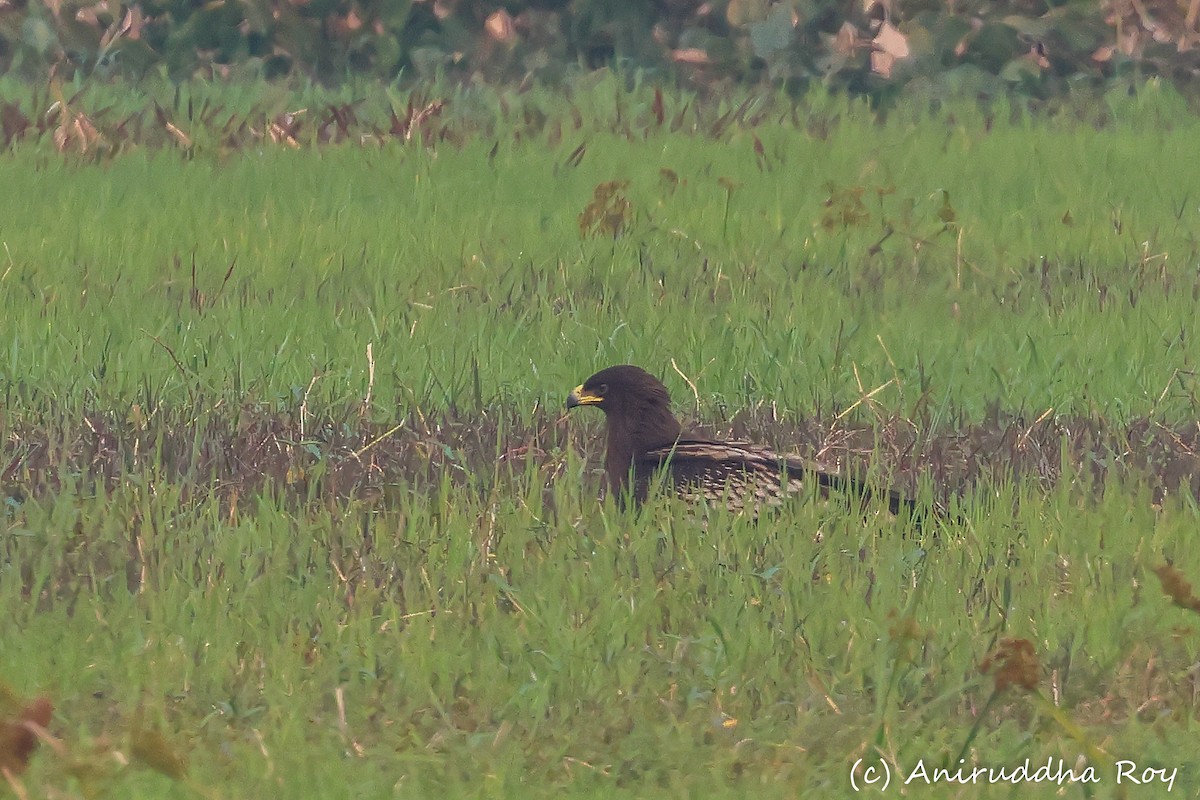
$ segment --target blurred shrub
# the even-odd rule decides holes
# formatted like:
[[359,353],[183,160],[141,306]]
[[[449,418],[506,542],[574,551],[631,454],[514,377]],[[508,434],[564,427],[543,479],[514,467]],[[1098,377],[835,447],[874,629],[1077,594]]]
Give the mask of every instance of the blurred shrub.
[[385,79],[445,76],[487,81],[546,80],[607,64],[668,75],[705,88],[731,81],[766,82],[802,90],[815,81],[835,89],[884,98],[906,85],[921,93],[992,94],[1010,90],[1034,97],[1054,95],[1080,83],[1093,85],[1124,76],[1164,76],[1188,92],[1200,71],[1199,0],[968,0],[952,3],[941,0],[711,0],[617,0],[207,0],[98,0],[0,0],[0,70],[32,78],[44,76],[164,74],[176,81],[197,75],[222,78],[300,76],[330,84],[356,73]]

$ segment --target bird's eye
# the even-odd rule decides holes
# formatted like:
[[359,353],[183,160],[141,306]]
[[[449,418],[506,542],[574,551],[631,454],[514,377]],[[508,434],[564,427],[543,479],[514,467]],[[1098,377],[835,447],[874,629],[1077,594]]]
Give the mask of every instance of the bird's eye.
[[602,383],[597,387],[596,392],[599,395],[605,395],[608,390],[608,386],[606,383]]

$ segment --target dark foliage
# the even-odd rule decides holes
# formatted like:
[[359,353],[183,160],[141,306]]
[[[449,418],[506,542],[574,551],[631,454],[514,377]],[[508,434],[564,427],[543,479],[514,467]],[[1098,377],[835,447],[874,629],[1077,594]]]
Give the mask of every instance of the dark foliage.
[[515,0],[502,4],[489,0],[252,0],[200,3],[160,0],[131,3],[88,0],[0,0],[0,69],[30,77],[86,75],[166,75],[176,80],[191,78],[299,77],[335,83],[357,74],[386,80],[446,76],[483,81],[559,80],[574,73],[614,64],[711,90],[732,81],[783,85],[799,91],[815,83],[885,101],[903,91],[931,96],[1016,94],[1042,98],[1125,76],[1164,76],[1186,91],[1200,70],[1196,5],[1164,0],[1103,0],[1099,3],[1022,0],[954,3],[884,0],[855,5],[831,0],[769,2],[765,0],[622,2],[603,0]]

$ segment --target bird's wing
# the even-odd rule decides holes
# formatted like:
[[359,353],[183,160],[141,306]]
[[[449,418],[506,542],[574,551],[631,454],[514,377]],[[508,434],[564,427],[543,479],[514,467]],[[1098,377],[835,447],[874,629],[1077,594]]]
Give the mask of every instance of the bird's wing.
[[[779,505],[788,494],[803,490],[803,482],[809,473],[792,467],[786,460],[770,450],[746,442],[693,439],[681,439],[673,445],[649,450],[640,457],[637,471],[640,479],[666,482],[676,493],[690,500],[703,500],[711,504],[725,504],[732,512]],[[670,471],[664,474],[659,469],[665,466]]]
[[[779,505],[788,494],[801,491],[806,480],[814,480],[823,493],[834,491],[868,500],[877,494],[860,479],[820,469],[796,456],[786,456],[749,442],[696,439],[681,439],[673,445],[646,451],[638,460],[639,481],[654,481],[660,467],[669,464],[669,478],[676,492],[690,499],[703,499],[711,503],[725,502],[731,510]],[[889,510],[896,514],[901,508],[912,509],[916,503],[894,489],[877,493],[886,499]]]

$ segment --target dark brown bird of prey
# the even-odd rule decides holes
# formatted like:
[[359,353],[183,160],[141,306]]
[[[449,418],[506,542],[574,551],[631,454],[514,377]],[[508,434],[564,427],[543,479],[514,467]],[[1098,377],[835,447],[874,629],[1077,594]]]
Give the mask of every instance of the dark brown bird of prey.
[[[756,513],[763,507],[779,505],[789,493],[798,492],[806,480],[815,480],[823,493],[835,490],[868,500],[876,493],[856,479],[815,469],[797,457],[782,455],[764,447],[741,441],[721,441],[687,436],[671,410],[668,390],[657,378],[636,365],[612,366],[593,375],[569,394],[566,407],[593,406],[605,412],[607,419],[607,449],[605,466],[609,491],[619,498],[631,497],[640,504],[658,484],[686,499],[726,504],[731,511]],[[881,493],[892,513],[914,508],[914,502],[891,489]]]

